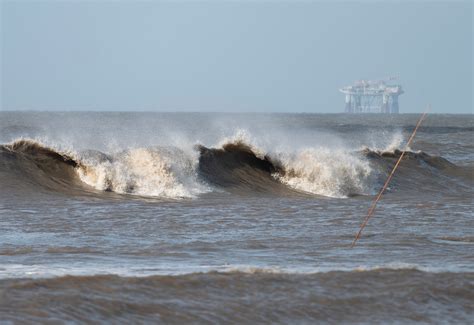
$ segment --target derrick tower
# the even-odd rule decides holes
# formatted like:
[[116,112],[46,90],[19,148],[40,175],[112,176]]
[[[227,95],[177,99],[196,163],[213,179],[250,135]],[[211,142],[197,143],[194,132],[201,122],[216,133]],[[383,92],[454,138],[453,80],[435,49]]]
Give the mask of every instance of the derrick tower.
[[[397,84],[390,84],[384,80],[370,81],[372,80],[359,80],[352,85],[341,88],[340,90],[345,96],[345,113],[375,113],[398,114],[399,112],[398,96],[404,93],[401,85]],[[388,82],[393,80],[396,78],[389,78]]]

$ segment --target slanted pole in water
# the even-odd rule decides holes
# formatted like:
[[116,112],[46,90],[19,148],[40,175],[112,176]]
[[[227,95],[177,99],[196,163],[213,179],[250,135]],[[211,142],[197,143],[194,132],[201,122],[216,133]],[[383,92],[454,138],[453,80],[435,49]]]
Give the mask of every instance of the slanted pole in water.
[[357,241],[360,237],[363,230],[372,216],[375,210],[376,206],[378,202],[381,198],[384,192],[388,186],[394,174],[405,154],[408,148],[413,140],[418,129],[428,112],[430,108],[430,107],[422,114],[415,127],[405,147],[384,184],[372,204],[368,211],[368,213],[360,227],[360,228],[353,241],[350,248],[354,247]]

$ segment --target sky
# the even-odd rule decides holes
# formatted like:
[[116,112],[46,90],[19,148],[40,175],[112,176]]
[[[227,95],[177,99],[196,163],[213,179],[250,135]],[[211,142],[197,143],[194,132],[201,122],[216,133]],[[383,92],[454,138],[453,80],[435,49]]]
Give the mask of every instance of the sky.
[[381,79],[396,76],[406,92],[400,98],[400,111],[404,113],[422,112],[430,102],[434,113],[473,113],[473,1],[345,1],[173,1],[106,1],[96,0],[44,1],[0,0],[0,51],[1,59],[0,110],[89,110],[255,112],[295,112],[338,113],[344,111],[344,96],[337,90],[359,79]]

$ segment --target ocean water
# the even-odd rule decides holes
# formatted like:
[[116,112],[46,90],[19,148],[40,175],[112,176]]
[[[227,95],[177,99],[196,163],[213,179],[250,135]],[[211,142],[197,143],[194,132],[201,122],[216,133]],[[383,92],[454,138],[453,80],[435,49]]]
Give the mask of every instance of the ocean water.
[[17,322],[270,323],[471,323],[474,318],[474,119],[473,115],[428,115],[373,216],[354,249],[349,247],[375,196],[401,153],[420,115],[215,114],[211,113],[39,112],[0,112],[0,322]]

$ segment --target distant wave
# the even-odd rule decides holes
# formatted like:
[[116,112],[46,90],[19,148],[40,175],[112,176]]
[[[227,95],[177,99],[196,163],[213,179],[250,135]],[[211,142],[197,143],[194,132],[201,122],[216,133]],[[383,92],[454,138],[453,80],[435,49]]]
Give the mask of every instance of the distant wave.
[[0,304],[3,322],[48,322],[59,317],[63,320],[71,322],[144,322],[185,323],[189,322],[208,323],[283,323],[299,321],[306,323],[373,323],[384,322],[409,323],[415,321],[426,323],[470,323],[472,319],[472,309],[474,273],[432,273],[409,269],[398,270],[378,269],[364,272],[356,271],[348,272],[334,271],[326,273],[304,274],[291,274],[260,272],[206,272],[172,276],[160,275],[145,277],[122,277],[114,275],[67,276],[44,279],[26,278],[0,280],[0,287],[3,299]]
[[[412,271],[430,273],[470,273],[474,275],[473,269],[469,267],[456,265],[424,265],[408,263],[392,262],[379,265],[365,265],[355,266],[343,265],[321,266],[295,266],[291,267],[247,265],[241,264],[211,265],[168,265],[162,268],[158,267],[147,267],[137,264],[103,265],[84,262],[81,266],[73,265],[69,266],[63,265],[40,265],[6,264],[0,271],[0,280],[5,279],[27,278],[42,279],[55,278],[67,276],[88,277],[105,276],[136,277],[169,276],[182,276],[200,274],[269,274],[294,276],[301,275],[323,275],[337,272],[352,274],[377,272]],[[88,247],[52,247],[43,252],[49,254],[101,254],[101,252]],[[22,248],[23,252],[19,249],[6,251],[1,255],[20,255],[38,253],[41,249],[27,248]]]
[[[92,150],[77,152],[62,152],[31,139],[22,139],[0,146],[0,177],[25,190],[31,185],[68,194],[98,194],[106,192],[163,198],[192,198],[215,189],[238,195],[256,195],[261,194],[287,196],[302,195],[316,195],[341,198],[357,195],[370,195],[380,186],[380,182],[390,170],[401,153],[399,149],[384,151],[365,149],[353,152],[324,148],[309,148],[295,152],[265,152],[241,140],[228,140],[216,148],[209,148],[199,144],[192,155],[174,147],[156,147],[129,149],[112,155]],[[447,186],[446,179],[454,177],[472,181],[472,171],[461,168],[441,157],[410,151],[405,156],[399,181],[394,180],[395,186],[403,186],[405,182],[422,185],[426,188]]]

